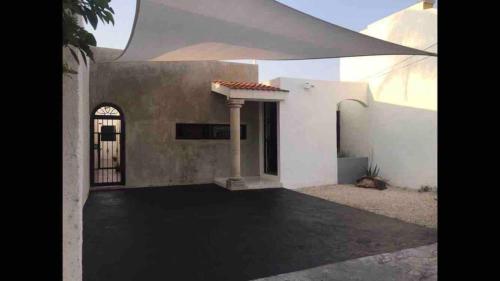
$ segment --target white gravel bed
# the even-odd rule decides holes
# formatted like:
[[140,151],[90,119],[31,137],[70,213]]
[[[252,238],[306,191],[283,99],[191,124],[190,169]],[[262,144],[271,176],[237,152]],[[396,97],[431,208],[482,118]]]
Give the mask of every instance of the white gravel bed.
[[434,228],[437,228],[437,192],[422,192],[394,187],[390,187],[385,190],[379,190],[362,188],[351,185],[331,185],[329,186],[309,187],[297,189],[297,191],[341,204],[369,211],[408,222]]

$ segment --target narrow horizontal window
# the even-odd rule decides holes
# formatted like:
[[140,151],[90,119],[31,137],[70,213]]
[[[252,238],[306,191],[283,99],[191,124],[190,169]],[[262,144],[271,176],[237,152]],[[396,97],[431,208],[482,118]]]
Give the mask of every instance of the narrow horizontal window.
[[[196,124],[176,123],[176,139],[213,139],[211,140],[220,139],[230,139],[230,126],[227,124]],[[246,125],[240,125],[240,139],[246,140]]]

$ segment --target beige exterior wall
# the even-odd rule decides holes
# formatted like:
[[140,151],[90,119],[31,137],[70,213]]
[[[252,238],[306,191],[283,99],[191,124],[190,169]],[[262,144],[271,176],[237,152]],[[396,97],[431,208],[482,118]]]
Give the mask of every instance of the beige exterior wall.
[[[229,124],[229,110],[224,96],[211,93],[211,81],[219,79],[224,80],[258,82],[258,65],[253,65],[213,61],[215,62],[104,62],[95,64],[91,70],[90,111],[103,102],[114,103],[122,109],[125,117],[126,137],[126,185],[135,187],[154,186],[164,186],[182,184],[212,183],[215,177],[227,177],[230,173],[230,140],[175,140],[175,123],[216,123]],[[241,109],[241,123],[247,125],[247,139],[241,141],[241,171],[243,176],[255,176],[259,175],[258,102],[246,102]],[[110,50],[106,48],[104,55],[97,54],[101,57],[110,57]]]

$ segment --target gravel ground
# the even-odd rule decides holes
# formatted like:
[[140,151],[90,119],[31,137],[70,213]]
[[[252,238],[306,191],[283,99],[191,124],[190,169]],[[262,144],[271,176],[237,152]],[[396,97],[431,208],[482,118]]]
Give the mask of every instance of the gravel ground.
[[338,203],[362,209],[386,216],[396,218],[408,222],[434,228],[437,228],[437,192],[419,192],[415,190],[409,190],[395,187],[391,187],[382,191],[357,187],[353,185],[329,185],[331,186],[311,187],[297,189],[297,191]]

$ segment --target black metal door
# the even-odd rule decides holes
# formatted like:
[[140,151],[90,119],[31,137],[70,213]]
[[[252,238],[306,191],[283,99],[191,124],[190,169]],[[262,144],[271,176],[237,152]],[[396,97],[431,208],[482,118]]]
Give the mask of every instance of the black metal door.
[[90,166],[91,186],[125,185],[125,161],[124,157],[125,139],[124,120],[123,115],[119,109],[113,105],[101,105],[93,113],[91,121],[91,139]]
[[274,102],[264,102],[264,121],[264,173],[274,175],[278,175],[278,164],[277,141],[277,104]]

